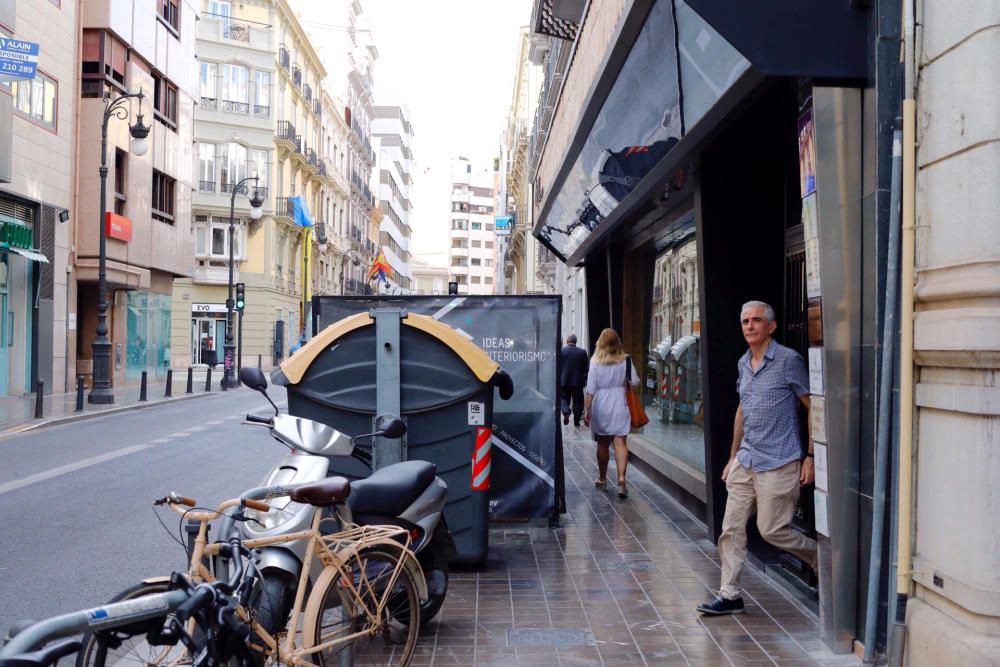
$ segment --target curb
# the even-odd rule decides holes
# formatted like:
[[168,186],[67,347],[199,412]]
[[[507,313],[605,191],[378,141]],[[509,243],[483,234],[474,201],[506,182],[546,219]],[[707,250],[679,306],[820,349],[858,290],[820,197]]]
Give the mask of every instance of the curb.
[[8,430],[0,431],[0,438],[27,432],[42,428],[80,421],[101,416],[147,408],[159,405],[190,400],[204,397],[221,395],[222,391],[217,392],[204,392],[159,399],[154,401],[137,402],[115,407],[90,411],[69,415],[40,420],[12,427]]

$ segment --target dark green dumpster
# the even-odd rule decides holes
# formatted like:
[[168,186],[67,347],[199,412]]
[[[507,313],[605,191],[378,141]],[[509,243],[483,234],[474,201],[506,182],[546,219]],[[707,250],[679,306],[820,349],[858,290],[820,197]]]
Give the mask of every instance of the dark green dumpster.
[[[320,332],[271,374],[274,383],[287,387],[288,413],[325,423],[347,434],[374,432],[374,418],[380,414],[400,415],[408,427],[404,438],[396,440],[377,439],[372,457],[374,470],[404,460],[420,459],[436,464],[439,476],[449,485],[444,517],[456,545],[455,562],[476,563],[485,559],[488,545],[488,501],[494,383],[509,384],[509,378],[487,354],[459,332],[432,318],[396,308],[382,308],[344,318]],[[370,472],[356,460],[345,457],[334,462],[331,469],[350,478],[366,477]]]

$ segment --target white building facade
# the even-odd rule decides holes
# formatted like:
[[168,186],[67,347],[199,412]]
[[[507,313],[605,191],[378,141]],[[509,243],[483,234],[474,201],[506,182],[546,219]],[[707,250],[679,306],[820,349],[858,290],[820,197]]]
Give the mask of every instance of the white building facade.
[[467,158],[459,157],[452,160],[451,169],[451,191],[449,267],[450,280],[458,283],[458,294],[495,294],[496,239],[494,227],[494,174],[491,170],[475,169]]
[[380,224],[378,242],[392,270],[387,277],[390,293],[410,293],[413,288],[413,278],[411,268],[411,251],[412,175],[413,161],[412,144],[413,132],[408,109],[389,95],[379,94],[376,101],[372,132],[376,148],[377,175],[373,185],[382,217]]

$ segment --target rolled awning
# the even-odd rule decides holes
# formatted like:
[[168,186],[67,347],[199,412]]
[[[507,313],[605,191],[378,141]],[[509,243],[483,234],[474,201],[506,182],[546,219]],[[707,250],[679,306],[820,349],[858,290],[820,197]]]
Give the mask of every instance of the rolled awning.
[[21,255],[29,260],[47,264],[50,263],[46,256],[41,252],[39,250],[14,247],[8,247],[7,249],[20,255]]

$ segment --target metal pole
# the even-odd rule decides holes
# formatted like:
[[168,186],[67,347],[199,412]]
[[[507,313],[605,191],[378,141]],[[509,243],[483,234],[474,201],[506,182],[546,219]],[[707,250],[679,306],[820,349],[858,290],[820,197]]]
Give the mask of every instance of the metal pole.
[[234,255],[233,251],[234,229],[234,217],[235,197],[240,184],[236,184],[233,188],[231,195],[231,201],[229,221],[229,256],[228,279],[228,294],[226,302],[227,315],[226,322],[226,331],[224,347],[224,373],[222,381],[222,388],[224,391],[231,382],[234,341],[233,336],[233,314],[234,300],[233,296],[234,284]]
[[172,369],[168,369],[167,372],[166,379],[165,392],[164,397],[168,398],[172,396]]
[[44,381],[40,379],[37,380],[36,389],[35,418],[40,419],[43,417],[44,407],[43,403],[44,397]]
[[107,304],[106,299],[106,236],[105,229],[106,207],[106,183],[108,172],[106,153],[107,147],[108,123],[112,115],[111,111],[123,97],[113,102],[106,102],[101,131],[101,163],[99,169],[100,182],[99,247],[98,296],[98,320],[95,339],[92,343],[92,353],[93,371],[92,388],[87,401],[94,404],[112,404],[114,400],[110,370],[111,343],[107,336],[108,331],[106,321]]
[[241,309],[238,316],[238,334],[237,357],[237,365],[236,369],[237,375],[237,385],[238,383],[238,375],[239,371],[242,367],[242,344],[243,322],[244,311]]
[[186,394],[190,394],[193,393],[193,367],[189,366],[187,372]]
[[209,365],[206,373],[205,392],[211,392],[212,369]]
[[83,412],[84,396],[84,379],[82,376],[78,376],[77,381],[77,387],[75,411],[78,412]]
[[139,401],[147,401],[147,371],[141,371],[141,381],[140,386]]

